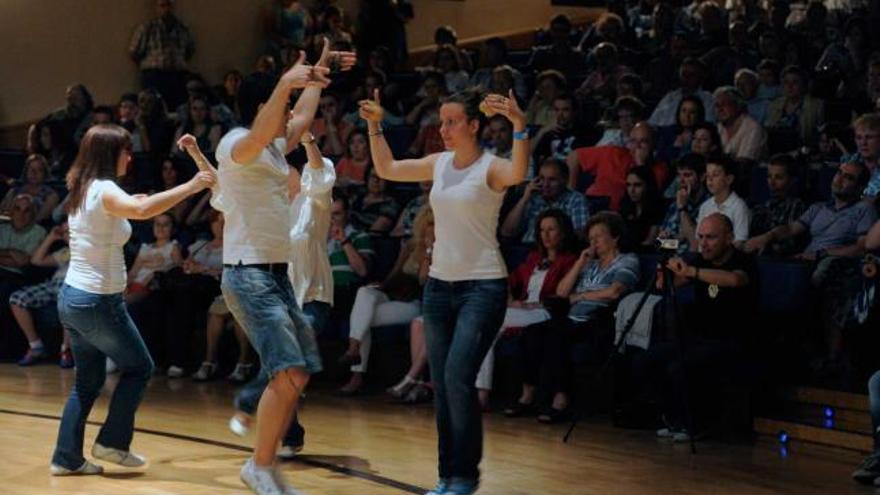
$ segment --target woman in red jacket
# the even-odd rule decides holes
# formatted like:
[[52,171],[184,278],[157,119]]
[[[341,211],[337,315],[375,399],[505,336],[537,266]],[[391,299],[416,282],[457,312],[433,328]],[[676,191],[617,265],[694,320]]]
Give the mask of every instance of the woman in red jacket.
[[[509,299],[504,321],[496,339],[500,338],[507,329],[519,328],[549,320],[551,315],[544,307],[544,298],[555,296],[557,285],[577,259],[576,238],[571,220],[563,211],[556,209],[547,209],[538,216],[536,230],[539,236],[539,242],[522,263],[509,276]],[[494,365],[494,344],[483,361],[476,382],[482,408],[487,409],[489,394],[491,390]]]

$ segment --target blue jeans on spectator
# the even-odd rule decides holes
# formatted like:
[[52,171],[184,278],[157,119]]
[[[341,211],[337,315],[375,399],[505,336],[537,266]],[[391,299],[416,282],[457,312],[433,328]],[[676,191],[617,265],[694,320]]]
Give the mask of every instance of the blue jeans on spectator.
[[876,371],[870,378],[868,384],[870,411],[872,422],[872,435],[874,439],[874,454],[880,455],[880,371]]
[[425,287],[422,306],[429,365],[435,393],[435,404],[438,435],[439,477],[454,482],[459,480],[477,483],[479,477],[479,465],[482,455],[482,422],[475,382],[479,369],[501,326],[505,315],[508,292],[507,281],[502,279],[449,282],[429,278]]
[[76,364],[75,383],[63,411],[56,448],[51,461],[55,464],[74,471],[86,461],[82,455],[84,430],[89,413],[104,384],[106,376],[105,366],[107,356],[116,363],[120,371],[120,377],[110,402],[107,418],[96,439],[96,443],[128,452],[133,435],[135,414],[153,370],[153,362],[135,325],[127,312],[122,294],[93,294],[64,284],[59,294],[58,309],[61,322],[70,334],[72,351]]
[[[234,401],[236,409],[251,415],[255,414],[259,401],[269,381],[269,375],[261,369],[259,374],[253,379],[242,387],[236,395]],[[314,301],[303,304],[303,313],[306,320],[317,335],[324,329],[330,316],[331,306],[324,302]],[[304,444],[304,429],[298,421],[296,413],[294,413],[294,417],[288,430],[281,444],[287,446],[300,446]]]

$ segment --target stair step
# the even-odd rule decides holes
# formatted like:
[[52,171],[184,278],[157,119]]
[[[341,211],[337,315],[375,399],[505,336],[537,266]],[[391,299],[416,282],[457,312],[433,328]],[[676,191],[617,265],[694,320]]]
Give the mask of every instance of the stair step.
[[790,402],[830,406],[838,410],[846,409],[854,411],[858,411],[869,412],[869,402],[867,394],[860,394],[810,387],[793,387],[783,392],[783,398]]
[[776,437],[780,431],[786,431],[790,439],[860,451],[869,452],[873,450],[873,439],[868,434],[832,429],[790,421],[766,418],[755,418],[753,423],[755,431],[760,434]]
[[[769,414],[771,418],[825,428],[866,434],[872,430],[870,413],[848,409],[834,408],[832,418],[826,418],[824,405],[797,403],[792,403],[787,405],[778,414]],[[832,419],[829,426],[828,419]]]

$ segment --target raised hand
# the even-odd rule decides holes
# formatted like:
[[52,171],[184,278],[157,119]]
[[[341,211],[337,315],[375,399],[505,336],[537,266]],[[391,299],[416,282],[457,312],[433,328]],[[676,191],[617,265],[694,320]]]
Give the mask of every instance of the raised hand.
[[524,113],[519,106],[512,89],[507,96],[492,94],[488,95],[481,104],[481,110],[489,116],[492,114],[500,114],[504,116],[514,124],[514,129],[525,129],[526,118]]
[[326,67],[319,67],[311,66],[305,63],[305,52],[301,50],[297,62],[290,69],[281,76],[281,82],[286,85],[289,89],[299,89],[311,85],[318,85],[325,88],[331,82],[327,75],[330,70]]
[[351,69],[356,62],[356,53],[347,51],[336,51],[330,50],[330,42],[328,38],[323,37],[323,46],[321,55],[315,67],[323,67],[328,68],[332,72],[337,70],[346,71]]
[[381,123],[384,117],[384,110],[381,105],[380,100],[380,93],[379,89],[374,89],[373,99],[367,99],[359,101],[359,113],[360,117],[369,122],[377,123]]
[[193,151],[198,150],[198,146],[196,138],[188,133],[181,136],[177,142],[178,148],[182,151],[190,152]]

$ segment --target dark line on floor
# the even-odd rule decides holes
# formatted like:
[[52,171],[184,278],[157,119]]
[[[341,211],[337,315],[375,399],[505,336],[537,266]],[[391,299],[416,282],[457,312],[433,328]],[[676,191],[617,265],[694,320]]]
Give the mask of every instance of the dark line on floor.
[[[307,455],[298,455],[292,461],[288,461],[326,470],[351,477],[369,481],[408,493],[421,494],[425,493],[427,489],[403,482],[355,469],[309,458]],[[252,448],[232,443],[192,436],[156,430],[140,428],[135,428],[136,432],[219,447],[250,453]],[[59,421],[61,417],[45,414],[4,409],[0,409],[0,413],[27,417]],[[103,423],[88,420],[87,424],[100,427]]]

